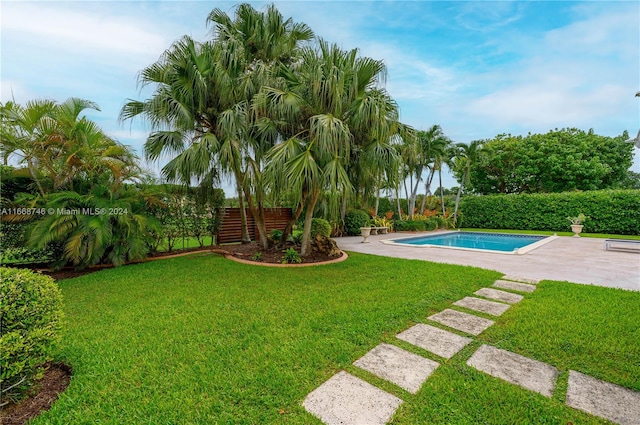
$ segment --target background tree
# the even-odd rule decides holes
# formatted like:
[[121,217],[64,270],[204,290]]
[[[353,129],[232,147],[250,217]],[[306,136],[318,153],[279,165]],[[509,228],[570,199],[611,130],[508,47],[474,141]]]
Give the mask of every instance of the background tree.
[[591,130],[587,132],[576,129],[564,129],[551,131],[545,134],[530,134],[523,136],[499,135],[485,142],[485,154],[480,161],[474,164],[470,170],[470,186],[475,193],[487,194],[496,193],[518,193],[559,192],[573,190],[592,190],[618,187],[622,183],[633,160],[633,145],[625,141],[629,138],[626,132],[617,137],[598,136]]
[[482,152],[484,148],[483,144],[484,142],[480,140],[475,140],[468,144],[460,143],[455,144],[456,148],[454,162],[454,171],[456,176],[460,176],[458,180],[460,184],[457,191],[453,216],[453,220],[454,226],[457,222],[457,217],[460,199],[462,193],[464,188],[469,182],[470,171],[473,165],[477,163],[482,157]]

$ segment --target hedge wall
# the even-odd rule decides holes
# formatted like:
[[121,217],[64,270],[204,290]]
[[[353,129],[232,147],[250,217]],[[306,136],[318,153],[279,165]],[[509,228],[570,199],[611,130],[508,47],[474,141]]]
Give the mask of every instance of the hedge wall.
[[596,191],[532,194],[492,195],[486,196],[467,196],[461,200],[460,208],[464,215],[461,226],[476,228],[563,231],[570,231],[568,216],[576,216],[581,212],[589,217],[584,224],[584,232],[636,235],[640,235],[640,190],[602,190]]

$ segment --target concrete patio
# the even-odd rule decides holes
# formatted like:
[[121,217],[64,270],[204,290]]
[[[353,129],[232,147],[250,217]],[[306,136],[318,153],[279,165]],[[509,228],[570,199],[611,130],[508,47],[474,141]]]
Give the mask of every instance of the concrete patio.
[[430,234],[438,232],[397,232],[388,234],[368,236],[369,243],[362,243],[362,236],[335,238],[341,250],[384,256],[480,267],[499,271],[505,274],[526,276],[531,278],[571,282],[640,291],[640,254],[632,252],[604,251],[604,239],[586,238],[560,237],[528,253],[519,255],[449,249],[430,246],[413,247],[384,244],[379,241]]

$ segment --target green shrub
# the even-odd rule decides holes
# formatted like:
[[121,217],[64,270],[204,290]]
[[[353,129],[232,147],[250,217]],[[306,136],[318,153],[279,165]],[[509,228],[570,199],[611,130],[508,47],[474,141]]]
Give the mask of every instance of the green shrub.
[[422,220],[404,220],[400,221],[396,221],[395,226],[396,231],[422,231],[427,230],[425,226],[427,222]]
[[326,219],[320,218],[313,218],[311,225],[311,238],[314,238],[317,234],[321,234],[327,237],[330,237],[332,229],[331,225]]
[[640,190],[600,190],[602,191],[571,192],[540,194],[522,194],[478,196],[468,196],[462,199],[460,209],[465,213],[460,227],[530,230],[569,231],[568,216],[576,216],[582,212],[589,217],[584,226],[584,232],[617,234],[640,235]]
[[292,240],[294,244],[298,244],[298,245],[302,243],[303,233],[303,231],[299,230],[294,230],[292,233],[291,240]]
[[22,397],[36,379],[41,376],[43,364],[51,359],[52,346],[60,340],[60,323],[62,316],[62,301],[61,294],[57,286],[51,278],[25,269],[0,268],[0,340],[0,399],[3,404],[7,401],[16,401]]
[[0,222],[0,265],[27,264],[50,264],[60,257],[63,249],[59,246],[51,244],[44,248],[30,248],[26,246],[25,233],[27,229],[28,223],[12,223]]
[[361,210],[351,210],[346,213],[345,220],[345,230],[349,236],[355,236],[360,235],[361,231],[360,230],[361,227],[368,227],[370,224],[370,220],[368,212]]
[[281,230],[275,229],[273,230],[272,230],[269,237],[271,241],[275,243],[279,243],[282,237],[283,231]]
[[417,220],[404,220],[395,222],[395,229],[398,231],[430,231],[434,230],[438,228],[438,220],[434,217],[430,217],[432,218],[428,218]]
[[438,222],[435,217],[433,217],[426,220],[424,220],[424,226],[426,231],[432,231],[437,229],[438,227]]
[[286,250],[282,260],[283,265],[284,264],[301,263],[302,261],[301,257],[300,256],[297,251],[293,248],[290,248]]
[[394,229],[394,222],[386,217],[374,217],[372,218],[373,224],[374,226],[379,227],[386,227],[390,230],[388,231],[393,231]]

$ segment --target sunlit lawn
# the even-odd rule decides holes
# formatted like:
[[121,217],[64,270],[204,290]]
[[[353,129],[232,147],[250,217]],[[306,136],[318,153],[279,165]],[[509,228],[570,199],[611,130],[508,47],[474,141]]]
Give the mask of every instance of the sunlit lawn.
[[[539,289],[504,314],[496,324],[448,362],[396,339],[394,335],[484,286],[489,286],[501,274],[483,269],[353,254],[346,262],[312,268],[280,269],[239,264],[211,254],[196,255],[107,270],[59,282],[65,297],[66,326],[64,338],[56,357],[74,367],[72,384],[51,409],[36,420],[35,424],[310,424],[321,423],[300,406],[306,395],[338,371],[345,369],[406,400],[394,418],[393,424],[604,423],[563,405],[569,368],[640,391],[640,330],[640,293],[555,282],[542,282]],[[547,362],[561,369],[560,384],[552,400],[469,369],[465,362],[481,343],[487,343]],[[352,366],[354,361],[384,340],[443,363],[415,396]]]

